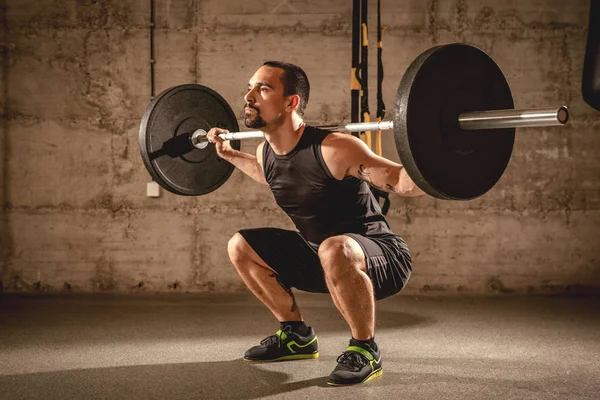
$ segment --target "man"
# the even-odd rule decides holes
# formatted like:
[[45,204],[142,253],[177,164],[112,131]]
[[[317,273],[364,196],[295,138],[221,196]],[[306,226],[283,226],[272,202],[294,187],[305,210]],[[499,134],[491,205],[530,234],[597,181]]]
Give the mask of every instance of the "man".
[[408,280],[412,269],[409,251],[402,238],[392,233],[367,185],[406,196],[423,195],[401,165],[375,155],[364,143],[352,135],[327,132],[305,124],[302,118],[309,96],[309,82],[303,69],[289,63],[270,61],[257,70],[249,82],[245,110],[246,127],[263,130],[266,141],[259,144],[255,156],[235,150],[217,136],[226,130],[214,128],[208,132],[208,140],[216,145],[217,154],[257,181],[270,187],[277,203],[291,218],[299,232],[270,228],[241,230],[232,237],[227,247],[230,259],[248,288],[267,306],[280,323],[280,330],[246,352],[245,361],[269,361],[292,360],[318,357],[318,344],[315,331],[304,323],[291,288],[312,292],[330,293],[334,303],[350,327],[352,338],[346,351],[340,356],[328,382],[332,385],[345,385],[363,382],[381,374],[381,355],[374,338],[375,313],[374,301],[398,293]]

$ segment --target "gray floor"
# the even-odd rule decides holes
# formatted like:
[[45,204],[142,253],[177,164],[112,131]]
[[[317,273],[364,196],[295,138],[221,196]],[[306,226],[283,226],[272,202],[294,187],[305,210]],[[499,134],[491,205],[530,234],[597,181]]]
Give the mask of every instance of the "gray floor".
[[320,359],[266,364],[247,364],[240,359],[246,349],[278,328],[272,317],[251,295],[239,294],[129,296],[97,295],[39,296],[6,294],[0,297],[0,399],[228,399],[284,398],[289,399],[440,399],[490,398],[515,399],[600,399],[600,299],[591,297],[433,297],[400,295],[377,303],[377,339],[384,358],[384,375],[360,386],[336,388],[326,386],[326,378],[335,365],[336,358],[346,347],[350,334],[327,295],[301,294],[297,298],[308,323],[315,327],[320,341]]

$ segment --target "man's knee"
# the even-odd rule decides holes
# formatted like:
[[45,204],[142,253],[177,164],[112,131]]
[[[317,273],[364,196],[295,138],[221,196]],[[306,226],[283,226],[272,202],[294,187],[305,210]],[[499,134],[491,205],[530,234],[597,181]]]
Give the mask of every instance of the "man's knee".
[[322,242],[318,251],[318,255],[326,275],[333,276],[344,274],[351,270],[361,270],[366,271],[366,267],[364,259],[364,254],[361,247],[355,240],[348,236],[342,235],[331,237]]
[[253,251],[248,243],[242,235],[237,231],[229,240],[227,248],[229,256],[232,262],[238,260],[251,258],[251,254]]
[[251,265],[245,261],[250,261],[258,266],[272,270],[261,258],[247,241],[241,233],[237,231],[231,238],[228,243],[227,249],[231,261],[239,271],[239,267]]

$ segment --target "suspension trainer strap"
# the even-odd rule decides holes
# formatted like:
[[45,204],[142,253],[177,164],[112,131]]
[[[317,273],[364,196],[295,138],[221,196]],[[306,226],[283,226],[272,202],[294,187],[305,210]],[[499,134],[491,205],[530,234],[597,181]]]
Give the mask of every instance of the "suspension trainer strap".
[[[360,73],[361,81],[360,79],[361,87],[361,122],[370,122],[370,115],[368,97],[368,17],[368,13],[367,9],[368,5],[368,0],[361,0],[361,60]],[[371,138],[371,131],[366,131],[361,133],[359,137],[371,148],[372,147]]]
[[[377,7],[377,104],[376,121],[382,121],[385,116],[385,105],[383,99],[382,84],[384,76],[382,58],[383,45],[382,47],[383,32],[386,28],[381,26],[381,19],[380,0],[378,0]],[[377,201],[383,198],[382,213],[387,216],[390,206],[389,193],[372,188],[373,193]],[[375,151],[377,155],[382,156],[382,133],[379,129],[375,134]]]
[[[384,78],[384,73],[383,69],[382,56],[383,47],[382,45],[383,33],[386,28],[381,26],[381,21],[380,0],[378,0],[377,7],[377,102],[376,121],[382,121],[385,116],[386,109],[383,99],[382,83]],[[382,147],[381,130],[377,130],[375,137],[375,151],[377,155],[382,156]]]
[[[350,86],[351,100],[351,122],[354,123],[359,122],[359,110],[360,88],[360,83],[358,75],[360,70],[359,60],[360,54],[360,0],[353,0],[352,27],[352,43],[351,66]],[[358,137],[359,136],[358,132],[354,132],[353,135]]]

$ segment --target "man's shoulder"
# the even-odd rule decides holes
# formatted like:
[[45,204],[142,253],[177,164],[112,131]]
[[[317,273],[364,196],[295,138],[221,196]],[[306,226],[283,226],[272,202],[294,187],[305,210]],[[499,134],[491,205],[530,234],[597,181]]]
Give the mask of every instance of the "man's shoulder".
[[355,147],[359,141],[361,140],[350,134],[346,133],[331,131],[327,131],[328,135],[324,139],[324,144],[326,145],[335,147],[337,149],[346,149]]
[[332,132],[331,131],[307,124],[306,123],[304,133],[309,135],[313,137],[324,137],[330,134]]
[[324,139],[321,145],[321,152],[325,163],[335,178],[339,180],[343,179],[347,172],[350,160],[355,153],[356,145],[355,140],[361,141],[349,134],[338,132],[330,132]]
[[327,147],[335,151],[350,151],[355,150],[357,145],[360,145],[361,140],[351,134],[327,130],[307,125],[304,134],[308,136],[313,143],[317,143],[322,145],[322,147]]

